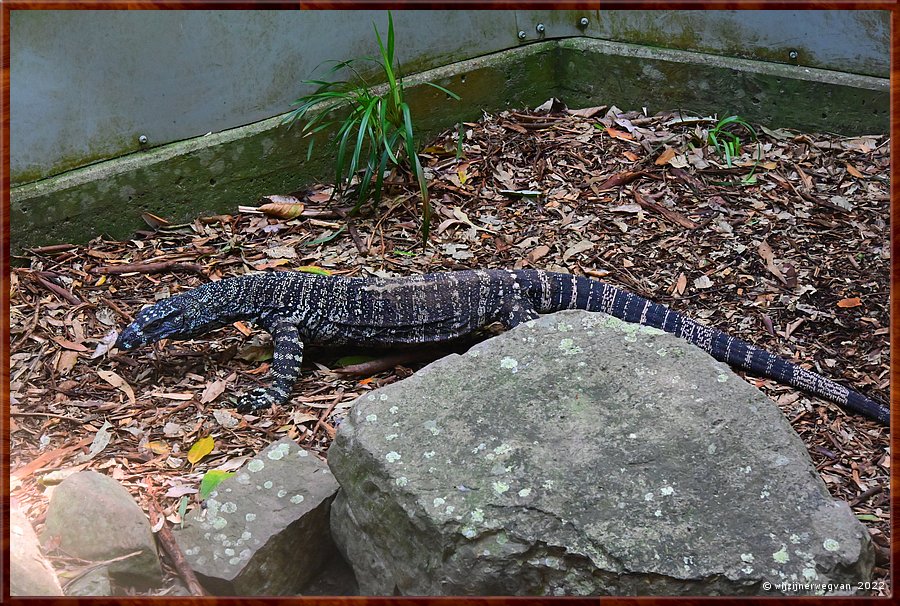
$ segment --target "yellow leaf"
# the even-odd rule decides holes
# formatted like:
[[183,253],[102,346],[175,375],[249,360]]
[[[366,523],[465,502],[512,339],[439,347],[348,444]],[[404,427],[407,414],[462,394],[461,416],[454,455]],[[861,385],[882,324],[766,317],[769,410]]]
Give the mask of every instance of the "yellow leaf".
[[468,179],[467,169],[470,164],[468,161],[459,165],[457,169],[457,173],[460,183],[460,184],[464,185]]
[[309,265],[305,266],[296,267],[296,271],[315,274],[320,275],[331,275],[332,272],[326,269],[316,266]]
[[214,440],[211,436],[206,436],[195,443],[190,449],[187,456],[188,460],[191,464],[195,464],[212,451],[215,445]]
[[300,216],[304,209],[304,204],[300,203],[273,203],[259,205],[258,210],[270,216],[285,219],[293,219]]

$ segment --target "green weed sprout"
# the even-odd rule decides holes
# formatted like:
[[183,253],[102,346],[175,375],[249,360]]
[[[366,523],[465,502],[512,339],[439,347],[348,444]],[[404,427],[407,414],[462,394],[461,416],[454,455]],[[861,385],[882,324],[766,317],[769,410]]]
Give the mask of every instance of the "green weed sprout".
[[[732,168],[732,158],[740,155],[742,142],[739,136],[735,133],[725,128],[731,124],[746,129],[751,135],[754,143],[759,145],[757,134],[750,124],[738,116],[730,116],[720,120],[708,133],[708,142],[719,154],[725,158],[727,167]],[[758,156],[749,174],[741,182],[745,184],[751,184],[756,181],[754,174],[759,162]]]
[[[351,214],[356,214],[372,192],[375,205],[381,202],[384,171],[390,166],[407,167],[417,180],[422,199],[422,228],[423,242],[427,241],[430,229],[431,209],[424,172],[415,148],[413,122],[409,106],[404,100],[404,89],[402,78],[394,67],[394,29],[390,11],[386,45],[373,23],[380,53],[380,58],[366,57],[335,62],[328,75],[347,68],[354,76],[354,80],[304,80],[304,84],[317,85],[315,91],[296,100],[293,104],[298,106],[282,120],[290,126],[299,121],[304,122],[300,134],[311,137],[307,158],[311,157],[316,133],[339,124],[334,140],[337,150],[335,162],[335,194],[344,194],[357,170],[365,170],[358,186],[356,202]],[[356,67],[361,62],[376,63],[387,78],[383,92],[376,92]],[[426,83],[458,101],[458,95],[434,83]]]

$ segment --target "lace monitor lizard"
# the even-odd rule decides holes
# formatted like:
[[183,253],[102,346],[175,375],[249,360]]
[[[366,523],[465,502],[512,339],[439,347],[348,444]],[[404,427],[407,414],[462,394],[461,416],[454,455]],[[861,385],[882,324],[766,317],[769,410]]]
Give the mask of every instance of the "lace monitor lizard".
[[325,276],[300,272],[277,272],[254,274],[212,282],[164,300],[142,310],[117,339],[116,346],[125,351],[166,338],[188,339],[239,320],[250,321],[271,333],[274,343],[274,356],[271,366],[272,385],[268,388],[256,388],[238,400],[239,412],[256,411],[287,400],[300,371],[304,343],[321,345],[408,346],[449,342],[498,321],[508,329],[546,313],[567,309],[601,311],[625,321],[651,326],[680,337],[706,351],[719,361],[824,398],[884,424],[889,424],[889,409],[881,403],[742,340],[699,323],[660,304],[602,282],[579,276],[533,270],[479,270],[438,273],[393,279]]

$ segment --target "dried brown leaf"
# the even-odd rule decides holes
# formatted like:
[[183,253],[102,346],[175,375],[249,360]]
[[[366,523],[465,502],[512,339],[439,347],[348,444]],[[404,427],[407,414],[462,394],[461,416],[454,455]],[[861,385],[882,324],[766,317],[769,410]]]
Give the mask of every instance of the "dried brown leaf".
[[666,147],[662,153],[656,158],[655,163],[657,165],[664,165],[674,158],[677,153],[675,149],[670,147]]
[[259,206],[257,210],[262,212],[269,216],[288,220],[296,218],[302,215],[306,205],[299,203],[269,203]]
[[840,300],[837,304],[838,307],[843,308],[849,308],[856,307],[862,305],[861,299],[858,297],[853,297],[851,298],[847,298]]
[[213,401],[225,391],[227,384],[225,380],[215,380],[207,384],[202,393],[199,401],[203,404],[205,404]]

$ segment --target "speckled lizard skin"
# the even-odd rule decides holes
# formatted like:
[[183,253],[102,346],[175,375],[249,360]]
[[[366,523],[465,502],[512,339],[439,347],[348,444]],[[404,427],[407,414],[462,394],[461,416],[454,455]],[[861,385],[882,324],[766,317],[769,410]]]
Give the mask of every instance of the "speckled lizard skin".
[[165,338],[187,339],[240,320],[253,322],[273,335],[272,387],[255,389],[238,400],[238,411],[256,411],[287,400],[300,371],[304,344],[380,346],[408,346],[451,341],[497,321],[508,328],[546,313],[567,309],[601,311],[628,322],[651,326],[676,335],[732,366],[814,394],[887,425],[890,409],[870,398],[742,340],[703,325],[660,304],[602,282],[578,276],[534,270],[479,270],[438,273],[393,279],[332,277],[300,272],[277,272],[254,274],[212,282],[164,300],[142,310],[115,343],[119,349],[128,350]]

